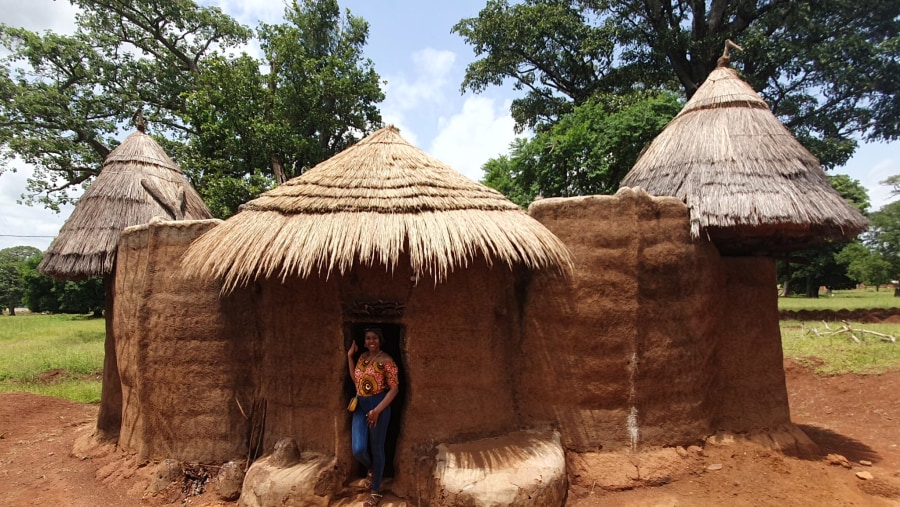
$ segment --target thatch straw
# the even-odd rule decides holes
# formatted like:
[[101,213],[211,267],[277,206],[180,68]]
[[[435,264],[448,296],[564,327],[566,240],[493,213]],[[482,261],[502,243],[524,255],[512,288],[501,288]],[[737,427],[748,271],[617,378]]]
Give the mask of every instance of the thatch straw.
[[851,239],[867,227],[869,221],[832,188],[816,158],[798,142],[771,112],[759,95],[731,69],[723,65],[713,71],[682,110],[648,147],[622,182],[620,186],[641,187],[651,195],[674,196],[684,201],[690,210],[691,232],[695,238],[705,233],[721,246],[757,248],[767,245],[774,250],[792,250],[834,239]]
[[81,198],[43,258],[39,268],[43,273],[56,278],[75,279],[103,276],[112,272],[120,233],[126,227],[144,224],[157,216],[169,219],[201,219],[212,218],[209,210],[178,167],[149,135],[137,130],[107,156],[100,173]]
[[392,126],[378,131],[330,159],[246,204],[241,212],[199,238],[188,250],[183,262],[187,270],[205,278],[222,278],[226,291],[260,278],[308,277],[313,273],[347,272],[354,264],[395,267],[403,254],[408,254],[414,273],[441,281],[455,268],[464,267],[477,256],[483,256],[489,263],[522,264],[531,269],[556,268],[566,271],[572,266],[567,249],[554,235],[497,191],[472,181],[405,141]]

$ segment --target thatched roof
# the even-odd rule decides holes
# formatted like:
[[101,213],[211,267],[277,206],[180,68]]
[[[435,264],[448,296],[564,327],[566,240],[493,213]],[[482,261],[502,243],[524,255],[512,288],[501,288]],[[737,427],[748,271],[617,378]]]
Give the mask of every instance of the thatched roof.
[[725,57],[681,111],[648,147],[620,184],[624,187],[641,187],[651,195],[674,196],[685,202],[690,211],[691,232],[694,237],[707,235],[724,251],[739,253],[789,251],[836,239],[850,240],[867,227],[869,221],[831,187],[817,159],[795,139],[773,114],[759,95],[730,68]]
[[76,279],[106,275],[112,272],[120,233],[126,227],[148,223],[155,216],[174,220],[212,218],[209,211],[180,169],[150,136],[139,130],[129,136],[106,157],[99,175],[79,200],[74,210],[45,254],[39,267],[40,271],[55,278]]
[[260,278],[307,277],[314,273],[347,272],[354,264],[396,266],[402,254],[408,255],[414,273],[441,281],[452,269],[464,267],[477,256],[483,256],[490,263],[521,264],[533,269],[548,268],[569,269],[570,261],[567,249],[553,234],[498,192],[471,180],[405,141],[393,126],[376,131],[353,146],[243,206],[243,210],[195,241],[184,257],[184,267],[202,277],[224,279],[224,291]]

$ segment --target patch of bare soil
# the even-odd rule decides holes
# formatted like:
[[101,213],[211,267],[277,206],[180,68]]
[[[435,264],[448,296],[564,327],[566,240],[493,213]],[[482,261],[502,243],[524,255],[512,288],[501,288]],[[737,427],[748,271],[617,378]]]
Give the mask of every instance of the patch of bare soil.
[[[773,505],[796,506],[900,506],[900,371],[868,376],[849,375],[821,377],[795,362],[785,361],[792,419],[818,446],[818,453],[795,458],[745,440],[723,446],[707,444],[682,451],[664,449],[614,458],[580,459],[573,463],[568,505],[574,507],[597,506],[740,506]],[[85,446],[96,421],[97,408],[24,393],[0,393],[0,505],[15,507],[35,505],[100,506],[160,506],[165,505],[232,506],[237,504],[217,500],[210,484],[202,495],[188,497],[182,485],[176,484],[154,495],[145,494],[156,476],[156,464],[140,463],[111,447]],[[850,468],[828,462],[828,454],[843,455]],[[866,480],[856,475],[866,471],[873,478]]]

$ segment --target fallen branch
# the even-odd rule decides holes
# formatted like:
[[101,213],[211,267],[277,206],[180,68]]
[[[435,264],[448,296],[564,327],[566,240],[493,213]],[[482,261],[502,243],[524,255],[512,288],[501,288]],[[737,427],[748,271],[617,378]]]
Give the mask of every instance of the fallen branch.
[[[896,343],[896,338],[892,335],[886,334],[864,329],[853,329],[847,321],[842,321],[843,325],[840,329],[832,330],[826,321],[822,321],[823,326],[829,332],[822,332],[818,329],[814,327],[808,329],[801,325],[804,335],[810,332],[814,333],[817,337],[828,337],[846,333],[849,334],[850,338],[857,343],[861,344],[864,339],[866,334],[876,336],[882,341],[892,343]],[[862,341],[857,335],[858,332],[863,337]]]

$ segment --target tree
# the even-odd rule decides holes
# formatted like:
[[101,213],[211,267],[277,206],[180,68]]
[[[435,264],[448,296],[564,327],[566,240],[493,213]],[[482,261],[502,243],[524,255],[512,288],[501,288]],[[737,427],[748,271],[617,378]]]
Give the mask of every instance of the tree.
[[675,93],[662,91],[654,93],[639,92],[615,97],[599,96],[575,107],[555,124],[540,131],[531,140],[517,139],[511,146],[510,155],[491,160],[484,166],[486,184],[502,192],[522,206],[526,206],[538,195],[546,197],[591,194],[610,194],[616,191],[621,180],[634,164],[643,149],[663,128],[678,111],[682,105]]
[[81,9],[75,35],[40,34],[0,25],[0,42],[8,51],[0,77],[0,144],[7,155],[16,155],[35,166],[35,177],[29,181],[27,203],[40,202],[53,209],[70,200],[69,191],[96,176],[107,153],[118,144],[122,127],[142,107],[158,141],[170,153],[221,218],[233,213],[240,203],[346,147],[381,123],[375,104],[384,98],[371,63],[360,56],[369,31],[364,19],[342,14],[334,0],[290,2],[284,24],[261,26],[257,31],[265,59],[230,55],[249,40],[253,33],[216,8],[199,6],[191,0],[73,0]]
[[510,109],[520,129],[533,128],[540,132],[598,94],[623,94],[634,90],[681,89],[688,99],[715,67],[726,38],[742,44],[746,51],[734,57],[735,65],[768,103],[773,111],[827,168],[845,163],[855,150],[855,136],[870,139],[897,139],[900,134],[900,3],[875,0],[710,0],[528,0],[511,5],[505,0],[490,0],[477,17],[460,20],[452,29],[462,36],[480,58],[469,65],[461,88],[477,92],[508,79],[526,95],[514,101]]
[[31,311],[37,313],[47,312],[56,313],[60,311],[60,305],[57,294],[66,282],[55,280],[43,274],[37,269],[43,255],[38,255],[27,261],[22,277],[24,287],[23,304]]
[[867,248],[857,241],[848,245],[834,256],[837,262],[846,266],[848,276],[857,282],[875,286],[877,291],[880,285],[891,281],[892,269],[891,264],[879,254]]
[[198,168],[191,176],[217,216],[232,214],[239,204],[273,184],[279,184],[346,148],[382,122],[376,106],[384,97],[371,61],[363,58],[362,52],[368,36],[368,23],[347,11],[342,17],[337,1],[305,1],[289,5],[285,12],[286,24],[262,25],[257,31],[269,73],[260,72],[260,62],[245,55],[234,59],[221,57],[210,60],[196,90],[188,95],[188,118],[200,132],[192,141],[186,155],[188,167]]
[[[864,235],[863,242],[890,265],[891,280],[900,280],[900,201],[895,201],[884,206],[878,211],[872,214],[870,218],[872,223],[869,230]],[[900,296],[900,291],[895,291],[895,296]]]
[[[846,262],[839,261],[836,256],[846,247],[848,243],[830,243],[818,247],[796,252],[790,258],[779,261],[777,266],[778,278],[782,284],[782,295],[790,295],[795,287],[805,287],[806,297],[817,298],[819,289],[823,285],[832,289],[845,289],[854,287],[854,279],[848,275]],[[858,181],[843,174],[828,175],[829,182],[844,199],[859,210],[863,215],[867,215],[870,205],[867,189]]]
[[21,305],[24,292],[24,286],[22,279],[21,272],[28,260],[36,256],[40,256],[40,251],[34,247],[24,246],[17,246],[0,250],[0,304],[3,308],[7,308],[11,316],[15,316],[15,308]]
[[23,289],[23,304],[33,312],[66,313],[82,314],[93,313],[95,317],[100,317],[104,308],[105,291],[102,278],[97,278],[75,281],[55,280],[39,272],[37,268],[43,255],[39,252],[27,260],[20,271],[20,275]]
[[138,108],[144,107],[160,135],[167,133],[175,137],[193,135],[192,127],[182,121],[186,109],[185,96],[194,86],[206,58],[216,49],[225,50],[246,42],[250,32],[216,8],[198,6],[190,0],[157,1],[153,0],[73,0],[82,10],[76,21],[77,29],[74,35],[38,34],[19,28],[0,26],[0,42],[9,54],[3,61],[3,71],[0,75],[0,141],[6,155],[16,155],[35,167],[35,177],[28,180],[26,203],[40,202],[52,209],[70,201],[70,191],[87,182],[99,172],[104,158],[118,143],[119,126],[127,124]]
[[92,313],[94,317],[101,317],[104,308],[105,294],[103,279],[98,277],[90,279],[77,281],[67,281],[63,282],[62,290],[58,292],[59,311],[66,313],[79,314]]

